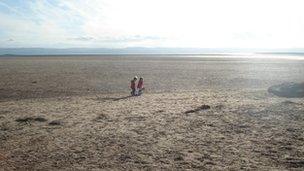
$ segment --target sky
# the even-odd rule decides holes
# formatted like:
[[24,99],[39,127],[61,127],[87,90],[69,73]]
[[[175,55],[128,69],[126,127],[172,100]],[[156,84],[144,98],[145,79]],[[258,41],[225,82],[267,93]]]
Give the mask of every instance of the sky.
[[200,48],[304,48],[304,0],[298,0],[175,0],[25,0],[0,0],[0,48],[15,47],[13,48],[26,47],[63,48],[79,47],[102,48],[147,47],[169,47]]

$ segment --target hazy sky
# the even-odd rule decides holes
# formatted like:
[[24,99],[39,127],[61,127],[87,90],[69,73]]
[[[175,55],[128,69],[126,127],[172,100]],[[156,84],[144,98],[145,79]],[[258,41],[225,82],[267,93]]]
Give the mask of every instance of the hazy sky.
[[109,48],[132,47],[187,47],[210,48],[232,47],[243,48],[304,48],[304,0],[298,0],[0,0],[0,47],[53,47],[57,48],[74,47],[105,47]]

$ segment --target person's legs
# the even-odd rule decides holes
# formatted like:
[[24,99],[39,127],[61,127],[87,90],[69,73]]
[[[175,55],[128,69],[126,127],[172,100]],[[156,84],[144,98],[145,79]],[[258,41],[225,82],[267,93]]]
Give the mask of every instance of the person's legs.
[[132,89],[131,94],[133,96],[135,96],[135,89]]
[[138,90],[138,95],[141,95],[143,92],[143,90],[141,89]]

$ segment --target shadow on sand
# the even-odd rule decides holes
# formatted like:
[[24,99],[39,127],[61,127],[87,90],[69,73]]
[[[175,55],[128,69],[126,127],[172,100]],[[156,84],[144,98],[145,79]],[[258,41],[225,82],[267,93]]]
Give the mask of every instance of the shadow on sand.
[[106,98],[97,97],[97,100],[104,101],[117,101],[127,99],[134,96],[130,95],[129,96],[117,97],[104,97]]

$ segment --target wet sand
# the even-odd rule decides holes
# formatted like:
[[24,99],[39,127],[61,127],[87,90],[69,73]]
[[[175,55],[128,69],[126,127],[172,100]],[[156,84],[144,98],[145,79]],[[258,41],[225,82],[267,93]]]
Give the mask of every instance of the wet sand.
[[9,57],[5,58],[0,58],[0,100],[51,97],[75,95],[84,95],[100,93],[129,93],[129,84],[130,80],[134,75],[143,76],[145,79],[145,84],[149,93],[173,92],[186,91],[202,91],[205,89],[211,89],[234,90],[257,88],[267,89],[269,86],[287,81],[302,82],[304,79],[304,60],[268,59],[264,60],[260,59],[233,57],[226,58],[222,56],[218,57],[215,56],[211,57],[206,56],[202,58],[192,57],[187,58],[170,56],[165,57],[151,56],[146,57],[129,55],[127,56],[78,56],[75,57],[63,56]]

